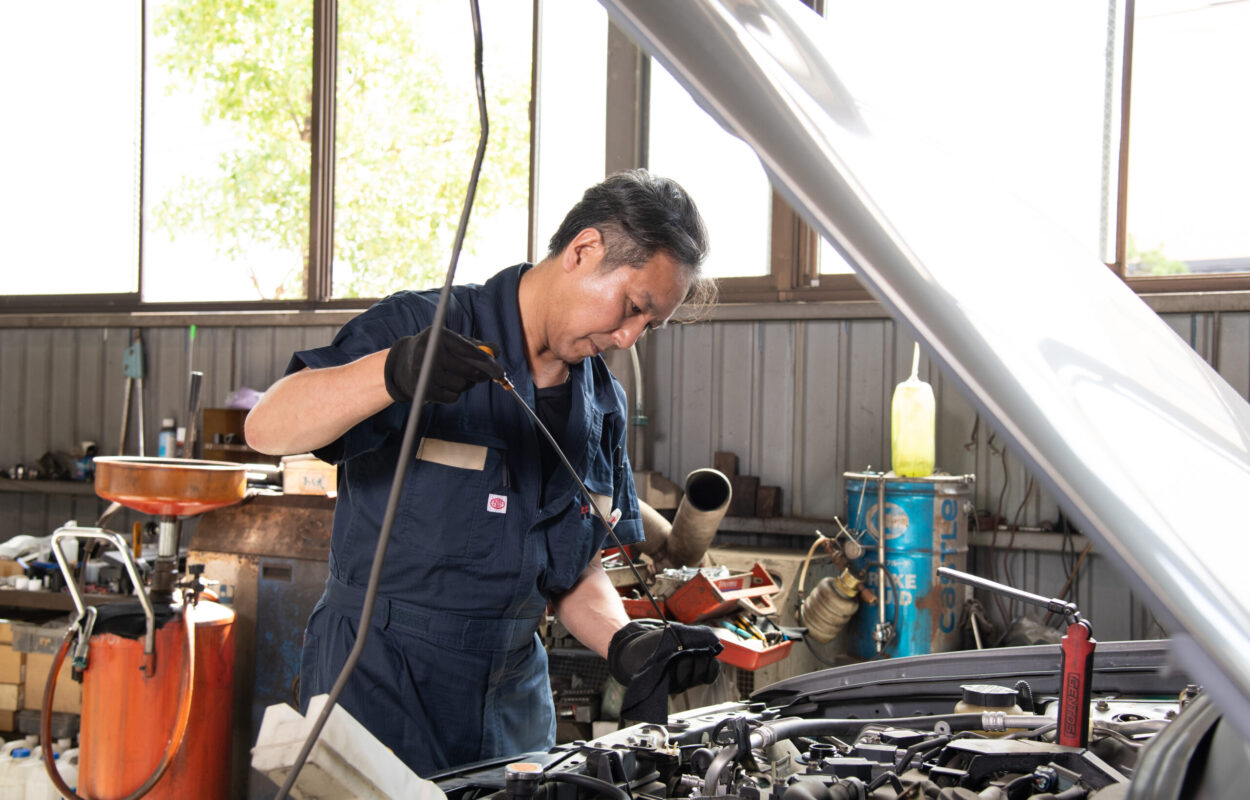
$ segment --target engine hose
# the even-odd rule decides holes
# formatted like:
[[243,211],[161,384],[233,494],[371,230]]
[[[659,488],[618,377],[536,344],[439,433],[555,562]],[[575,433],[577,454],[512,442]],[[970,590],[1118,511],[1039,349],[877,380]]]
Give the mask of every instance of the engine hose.
[[918,753],[922,753],[934,748],[943,746],[951,741],[952,737],[948,736],[942,735],[918,743],[906,749],[901,757],[896,761],[895,766],[896,771],[904,771],[908,769],[911,761]]
[[1019,707],[1025,711],[1031,713],[1036,710],[1033,693],[1030,684],[1024,680],[1018,680],[1014,687],[1017,693]]
[[892,771],[887,770],[879,775],[865,786],[865,790],[869,795],[887,781],[891,783],[896,795],[902,795],[904,791],[903,784],[897,775]]
[[616,800],[633,800],[629,793],[612,783],[593,776],[567,772],[549,772],[544,774],[544,782],[563,782],[573,784],[612,798]]
[[[161,760],[154,771],[141,786],[122,800],[137,800],[147,794],[161,778],[179,752],[188,724],[194,687],[195,663],[195,625],[190,606],[183,606],[183,616],[186,624],[187,668],[183,671],[178,712],[175,718],[175,724]],[[41,711],[40,736],[43,743],[42,756],[47,774],[61,796],[70,800],[85,800],[66,784],[56,768],[51,743],[52,708],[56,682],[76,629],[70,628],[53,660],[45,688]]]
[[973,713],[953,713],[940,715],[868,719],[788,719],[765,723],[751,734],[752,747],[768,747],[776,742],[800,736],[845,735],[852,734],[867,725],[878,725],[892,727],[928,728],[938,723],[947,723],[952,731],[985,730],[1016,728],[1031,729],[1055,725],[1054,720],[1047,717],[1027,715],[1008,715]]
[[[739,750],[737,744],[731,744],[723,747],[715,756],[704,777],[704,793],[710,795],[718,794],[717,789],[721,774],[726,766],[737,757]],[[757,734],[751,734],[752,741]]]

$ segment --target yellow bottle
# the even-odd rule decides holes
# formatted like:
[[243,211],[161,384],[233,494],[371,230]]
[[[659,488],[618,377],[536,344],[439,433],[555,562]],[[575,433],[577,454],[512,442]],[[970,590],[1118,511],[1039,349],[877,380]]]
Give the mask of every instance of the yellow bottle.
[[918,379],[919,347],[917,343],[914,350],[912,372],[907,380],[897,385],[893,394],[891,420],[892,465],[894,474],[905,477],[921,477],[933,474],[935,462],[935,402],[931,385]]

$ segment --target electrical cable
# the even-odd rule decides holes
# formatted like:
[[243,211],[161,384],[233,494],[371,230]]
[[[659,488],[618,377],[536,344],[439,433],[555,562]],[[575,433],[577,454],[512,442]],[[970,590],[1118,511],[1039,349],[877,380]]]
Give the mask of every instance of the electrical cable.
[[489,130],[484,87],[482,31],[478,0],[469,0],[474,40],[475,85],[479,115],[480,132],[470,179],[456,232],[449,264],[431,326],[430,338],[420,370],[405,428],[395,473],[380,531],[358,626],[358,635],[321,712],[309,733],[286,778],[275,799],[284,800],[289,794],[362,654],[370,630],[373,611],[385,558],[407,469],[412,457],[421,411],[427,397],[433,362],[433,354],[437,353],[446,316],[446,311],[485,153]]

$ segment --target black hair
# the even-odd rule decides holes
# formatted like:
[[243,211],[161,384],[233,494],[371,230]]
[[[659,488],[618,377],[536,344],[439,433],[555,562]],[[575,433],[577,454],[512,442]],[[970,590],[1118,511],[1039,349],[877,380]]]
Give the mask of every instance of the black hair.
[[587,190],[580,201],[570,210],[549,243],[549,258],[562,252],[583,229],[594,228],[603,236],[606,250],[604,266],[609,269],[625,265],[640,267],[658,252],[666,252],[695,278],[699,277],[700,266],[708,252],[708,238],[705,225],[693,201],[682,187],[673,180],[653,175],[642,168],[617,173]]

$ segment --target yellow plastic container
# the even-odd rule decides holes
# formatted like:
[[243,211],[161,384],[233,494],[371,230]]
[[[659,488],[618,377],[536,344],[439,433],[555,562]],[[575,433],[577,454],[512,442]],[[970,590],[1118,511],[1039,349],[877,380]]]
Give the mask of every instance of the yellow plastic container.
[[919,348],[918,343],[914,350],[911,377],[896,386],[892,400],[891,423],[892,464],[894,474],[905,477],[923,477],[933,474],[935,463],[935,401],[931,385],[918,378]]

